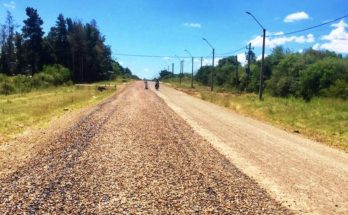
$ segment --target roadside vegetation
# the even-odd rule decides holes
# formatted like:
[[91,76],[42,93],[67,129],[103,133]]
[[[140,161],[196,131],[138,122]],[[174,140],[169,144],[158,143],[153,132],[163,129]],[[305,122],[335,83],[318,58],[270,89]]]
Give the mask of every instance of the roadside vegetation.
[[[301,53],[292,52],[281,47],[276,47],[269,56],[265,58],[264,80],[265,80],[263,88],[265,92],[272,96],[285,98],[290,97],[300,98],[309,102],[312,98],[319,97],[348,99],[348,58],[330,51],[319,51],[311,49],[306,50]],[[194,77],[195,81],[205,86],[211,86],[211,72],[214,72],[214,86],[221,90],[243,93],[258,93],[259,89],[260,78],[261,62],[256,60],[254,52],[250,51],[252,53],[246,53],[246,58],[250,60],[247,65],[242,66],[237,60],[235,56],[232,56],[221,59],[216,67],[208,66],[201,67],[196,73]],[[159,73],[161,80],[172,79],[174,75],[169,71],[164,70]],[[191,74],[184,74],[183,77],[189,78]],[[176,74],[174,79],[178,79],[179,74]]]
[[11,13],[7,12],[4,23],[0,24],[0,143],[29,129],[43,126],[53,117],[59,116],[67,111],[97,103],[116,91],[117,85],[139,77],[132,74],[131,69],[122,67],[116,60],[112,59],[111,47],[105,44],[105,38],[100,31],[95,20],[85,23],[77,19],[65,18],[63,14],[59,14],[55,25],[50,28],[49,32],[45,33],[42,27],[44,22],[36,9],[29,7],[25,9],[26,17],[20,29]]
[[[113,86],[110,82],[107,86],[106,83],[83,86],[73,86],[75,85],[68,86],[52,87],[36,90],[31,90],[31,92],[25,93],[18,93],[10,95],[0,95],[0,143],[7,140],[28,129],[30,129],[45,126],[53,117],[57,117],[67,112],[80,108],[95,104],[114,93],[117,89],[116,82],[113,82]],[[98,86],[102,86],[102,90],[98,90]]]
[[232,110],[243,115],[273,124],[290,132],[297,133],[308,137],[312,139],[343,150],[348,152],[348,101],[336,98],[323,98],[317,97],[313,98],[309,101],[294,97],[290,97],[286,98],[276,97],[266,94],[264,100],[260,101],[257,94],[251,93],[241,93],[228,91],[218,88],[212,93],[209,87],[203,86],[196,83],[192,90],[190,80],[186,77],[181,85],[176,81],[170,81],[166,82],[173,87],[186,93],[201,99],[214,103]]
[[[160,76],[161,80],[170,84],[179,89],[199,98],[221,105],[248,116],[272,123],[292,132],[303,134],[313,139],[344,150],[348,152],[348,58],[328,51],[317,51],[310,48],[302,53],[294,53],[277,46],[271,54],[265,58],[265,70],[264,101],[258,100],[260,61],[256,61],[254,53],[246,53],[251,65],[241,66],[234,56],[221,59],[216,67],[207,66],[200,68],[194,77],[194,89],[191,88],[190,74],[182,74],[182,84],[179,84],[179,75],[174,76],[168,71],[161,71]],[[214,91],[210,92],[211,71],[214,70]]]

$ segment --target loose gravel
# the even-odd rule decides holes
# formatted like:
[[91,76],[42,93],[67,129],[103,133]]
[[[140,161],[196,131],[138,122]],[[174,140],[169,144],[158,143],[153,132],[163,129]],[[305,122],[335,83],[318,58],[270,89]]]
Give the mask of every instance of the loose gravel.
[[142,82],[137,82],[128,87],[118,95],[101,104],[91,113],[83,118],[68,130],[52,140],[49,146],[16,172],[0,179],[0,214],[290,214],[292,213],[275,201],[254,181],[242,173],[200,136],[194,132],[186,122],[176,114],[152,91],[144,90]]

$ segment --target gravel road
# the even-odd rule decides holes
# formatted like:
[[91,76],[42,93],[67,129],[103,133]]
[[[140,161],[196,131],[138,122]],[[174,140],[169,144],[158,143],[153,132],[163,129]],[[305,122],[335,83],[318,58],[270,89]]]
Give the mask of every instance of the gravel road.
[[267,190],[270,195],[294,211],[300,214],[348,214],[348,154],[324,145],[284,131],[267,124],[237,114],[227,109],[193,97],[165,86],[161,86],[161,90],[157,93],[177,114],[181,116],[193,127],[195,131],[208,140],[219,152],[227,157],[229,161]]
[[253,180],[240,171],[198,134],[179,116],[171,109],[152,90],[143,90],[143,83],[137,82],[125,88],[122,92],[99,105],[66,130],[50,139],[48,145],[13,173],[1,176],[0,181],[0,214],[290,214],[291,212],[275,200]]

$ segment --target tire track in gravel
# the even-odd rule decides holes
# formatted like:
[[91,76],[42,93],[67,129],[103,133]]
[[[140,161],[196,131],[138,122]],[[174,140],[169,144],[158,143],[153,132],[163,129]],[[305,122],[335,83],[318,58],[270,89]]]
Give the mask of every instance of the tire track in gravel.
[[[76,162],[83,152],[89,145],[92,138],[97,134],[101,127],[116,110],[116,106],[111,105],[117,96],[113,96],[100,104],[86,116],[82,117],[78,123],[54,139],[48,148],[40,152],[38,157],[31,160],[29,164],[4,179],[0,179],[0,193],[1,205],[7,205],[7,213],[14,214],[17,208],[26,208],[23,213],[35,214],[38,209],[40,204],[47,199],[58,186],[65,174],[74,167]],[[23,184],[28,186],[22,186]]]
[[141,82],[137,82],[127,88],[117,96],[100,105],[90,114],[69,130],[53,140],[49,148],[43,151],[25,166],[13,174],[0,180],[0,214],[159,214],[205,214],[209,213],[222,214],[287,214],[291,213],[274,200],[251,179],[242,173],[198,135],[153,92],[144,90]]

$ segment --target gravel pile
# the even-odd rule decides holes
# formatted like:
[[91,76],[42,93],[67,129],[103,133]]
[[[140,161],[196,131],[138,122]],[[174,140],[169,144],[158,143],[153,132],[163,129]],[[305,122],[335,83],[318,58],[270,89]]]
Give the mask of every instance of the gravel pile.
[[138,82],[127,88],[117,96],[100,105],[90,114],[51,142],[50,146],[16,172],[0,180],[0,214],[159,214],[289,214],[290,212],[274,200],[251,179],[242,173],[198,135],[158,97],[153,92],[144,90],[142,83]]

